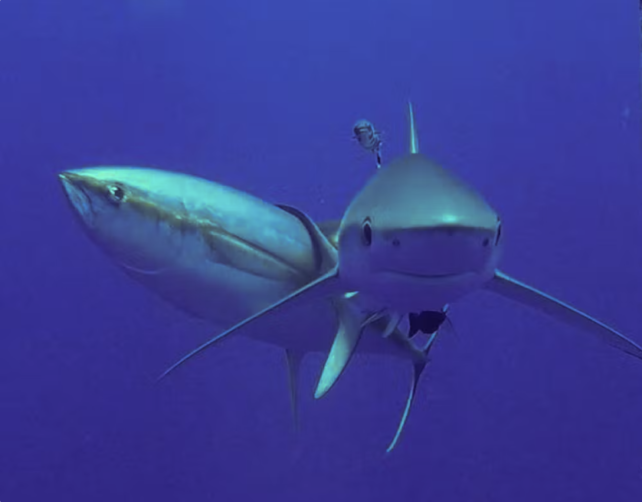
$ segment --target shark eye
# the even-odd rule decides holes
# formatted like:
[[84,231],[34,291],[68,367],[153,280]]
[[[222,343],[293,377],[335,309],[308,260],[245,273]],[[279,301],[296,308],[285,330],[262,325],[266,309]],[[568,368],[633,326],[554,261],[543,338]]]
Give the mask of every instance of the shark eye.
[[372,244],[372,230],[369,218],[366,218],[363,223],[362,228],[362,239],[364,244],[368,247]]
[[125,196],[125,191],[121,186],[117,185],[113,185],[108,187],[108,197],[111,202],[115,204],[120,204],[124,200]]
[[499,244],[501,236],[501,232],[502,226],[501,222],[499,222],[498,225],[496,232],[495,245],[496,246]]

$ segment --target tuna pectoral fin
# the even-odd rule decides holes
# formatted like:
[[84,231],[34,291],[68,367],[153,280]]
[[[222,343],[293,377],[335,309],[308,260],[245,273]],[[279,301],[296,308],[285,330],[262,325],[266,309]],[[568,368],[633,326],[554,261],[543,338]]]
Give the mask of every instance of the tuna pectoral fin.
[[337,265],[338,258],[336,249],[328,238],[314,221],[302,211],[292,206],[280,204],[276,206],[298,218],[307,230],[313,243],[313,248],[317,264],[317,268],[320,273],[326,273]]
[[304,354],[287,349],[285,350],[287,366],[288,374],[288,381],[290,397],[291,408],[295,432],[298,432],[300,428],[299,415],[299,411],[297,395],[298,380],[301,363]]
[[345,300],[339,299],[334,302],[337,311],[339,322],[339,327],[329,354],[322,371],[315,393],[315,398],[323,397],[337,381],[345,369],[355,350],[361,335],[364,328],[357,315],[351,311]]
[[341,292],[338,277],[338,266],[331,270],[331,271],[263,310],[239,323],[225,331],[215,336],[189,353],[169,368],[157,380],[161,380],[190,359],[221,340],[233,334],[242,334],[243,330],[249,327],[257,328],[262,321],[266,321],[267,316],[273,316],[281,314],[289,309],[293,309]]
[[516,280],[496,270],[495,276],[486,286],[488,290],[505,297],[538,310],[556,319],[593,334],[608,344],[638,358],[642,358],[642,348],[634,342],[630,340],[620,333],[605,324],[565,303],[558,300],[551,296]]

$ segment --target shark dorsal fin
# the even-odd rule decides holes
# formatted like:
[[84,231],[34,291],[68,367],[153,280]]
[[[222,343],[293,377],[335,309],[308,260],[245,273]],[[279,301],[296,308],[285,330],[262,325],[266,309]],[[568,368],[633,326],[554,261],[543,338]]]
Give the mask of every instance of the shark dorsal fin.
[[419,153],[419,145],[415,123],[412,104],[409,100],[408,104],[409,114],[409,129],[410,137],[409,146],[410,154],[415,154]]

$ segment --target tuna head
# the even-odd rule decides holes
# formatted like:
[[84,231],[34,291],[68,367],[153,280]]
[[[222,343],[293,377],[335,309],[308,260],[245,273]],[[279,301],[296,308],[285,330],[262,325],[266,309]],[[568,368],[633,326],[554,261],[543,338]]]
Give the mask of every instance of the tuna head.
[[224,317],[224,324],[255,311],[304,284],[317,273],[318,264],[311,250],[310,236],[298,219],[275,206],[244,192],[199,178],[178,173],[151,169],[115,167],[98,167],[63,172],[59,176],[68,200],[91,239],[131,275],[167,299],[190,313],[215,322]]

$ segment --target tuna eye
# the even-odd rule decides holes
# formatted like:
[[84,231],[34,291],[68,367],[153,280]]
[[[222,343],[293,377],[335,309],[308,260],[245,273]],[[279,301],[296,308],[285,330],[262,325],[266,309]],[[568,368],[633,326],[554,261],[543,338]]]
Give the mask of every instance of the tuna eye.
[[363,224],[362,227],[362,239],[364,244],[369,247],[372,243],[372,230],[369,219],[366,219]]
[[117,185],[112,186],[108,187],[108,196],[110,201],[116,204],[121,203],[124,199],[125,195],[125,191],[122,187]]

